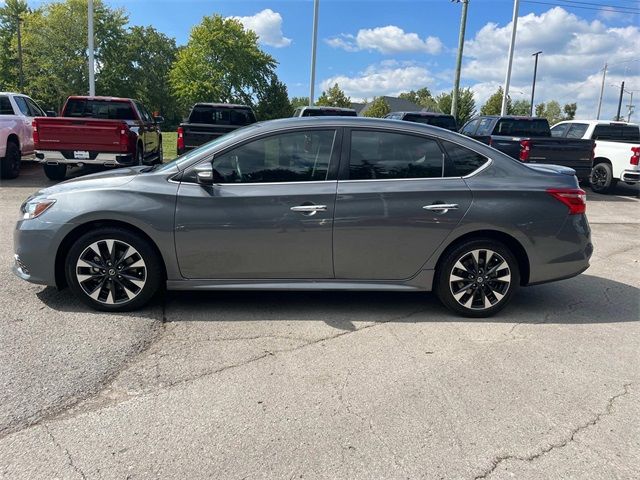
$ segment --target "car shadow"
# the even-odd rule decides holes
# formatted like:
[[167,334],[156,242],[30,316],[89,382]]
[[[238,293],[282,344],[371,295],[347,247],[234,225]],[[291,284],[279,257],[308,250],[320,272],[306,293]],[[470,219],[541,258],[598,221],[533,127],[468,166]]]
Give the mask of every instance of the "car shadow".
[[581,187],[587,192],[587,201],[589,202],[593,201],[598,202],[635,202],[640,196],[640,184],[632,185],[625,184],[624,182],[618,182],[618,183],[609,194],[599,194],[594,192],[589,188]]
[[[476,319],[459,317],[445,309],[438,301],[435,295],[417,292],[396,292],[328,291],[310,292],[288,291],[259,291],[167,292],[143,310],[132,313],[132,317],[149,317],[161,307],[167,322],[206,321],[322,321],[331,326],[343,330],[355,330],[355,322],[463,322],[589,324],[639,321],[640,288],[596,276],[582,275],[569,280],[520,289],[506,308],[491,319]],[[74,298],[68,289],[61,291],[48,287],[37,294],[41,301],[53,310],[95,313]]]
[[[11,187],[40,189],[45,188],[61,182],[50,180],[45,176],[43,166],[35,161],[23,161],[21,165],[20,175],[16,179],[6,180],[2,180],[2,186]],[[77,177],[94,173],[104,170],[104,167],[90,166],[82,167],[69,167],[66,177],[66,181]]]

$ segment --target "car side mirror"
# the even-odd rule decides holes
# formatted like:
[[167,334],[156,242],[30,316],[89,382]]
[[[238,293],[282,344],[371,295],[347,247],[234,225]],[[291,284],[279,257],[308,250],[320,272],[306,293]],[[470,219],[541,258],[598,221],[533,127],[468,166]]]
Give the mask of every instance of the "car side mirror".
[[154,116],[154,119],[155,123],[160,124],[164,123],[164,117],[162,116]]
[[45,112],[47,117],[57,117],[57,113],[56,112],[52,110],[49,110]]
[[196,176],[196,180],[198,184],[205,186],[209,186],[218,183],[223,183],[224,179],[222,175],[216,170],[212,167],[211,163],[207,162],[207,163],[202,164],[195,167]]

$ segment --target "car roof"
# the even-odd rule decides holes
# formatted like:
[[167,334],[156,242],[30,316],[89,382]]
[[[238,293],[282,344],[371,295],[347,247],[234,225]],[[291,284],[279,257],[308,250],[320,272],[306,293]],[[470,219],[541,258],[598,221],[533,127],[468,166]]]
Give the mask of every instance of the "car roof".
[[119,97],[101,96],[89,96],[77,95],[69,96],[67,100],[91,100],[110,101],[125,102],[134,101],[134,99],[128,98]]
[[27,97],[27,95],[22,93],[12,92],[6,92],[0,91],[0,95],[7,95],[18,96],[22,96]]
[[544,117],[532,117],[524,115],[503,115],[505,116],[499,115],[480,115],[476,117],[473,118],[500,118],[504,119],[523,120],[546,120],[546,118]]
[[326,106],[320,106],[314,105],[312,106],[306,106],[298,107],[298,108],[310,110],[309,109],[321,110],[338,111],[349,111],[347,112],[355,111],[355,109],[351,108],[340,107]]
[[234,108],[251,109],[251,107],[247,105],[236,104],[222,103],[200,102],[198,102],[193,105],[195,106],[206,106],[224,108]]
[[593,125],[604,125],[627,126],[639,126],[640,124],[623,121],[605,120],[587,120],[574,119],[570,120],[564,120],[554,125],[568,123],[579,123]]
[[429,117],[429,116],[436,117],[449,117],[453,118],[454,117],[450,114],[443,113],[439,112],[419,111],[397,111],[395,112],[390,112],[389,115],[394,114],[404,114],[404,115],[408,114]]

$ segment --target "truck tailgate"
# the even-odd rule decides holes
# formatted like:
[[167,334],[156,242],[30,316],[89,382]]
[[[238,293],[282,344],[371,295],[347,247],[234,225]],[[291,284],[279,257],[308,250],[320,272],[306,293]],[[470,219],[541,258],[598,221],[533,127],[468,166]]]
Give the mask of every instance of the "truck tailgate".
[[580,168],[591,167],[593,146],[593,140],[554,138],[531,138],[530,152],[528,162],[535,163],[556,164],[573,168],[578,167]]
[[214,125],[191,123],[184,123],[180,126],[183,128],[184,141],[185,147],[190,148],[198,147],[225,134],[237,129],[239,126],[229,125]]
[[76,150],[110,152],[126,152],[127,144],[121,144],[121,129],[127,129],[126,123],[118,120],[108,120],[85,118],[36,118],[38,132],[36,150]]

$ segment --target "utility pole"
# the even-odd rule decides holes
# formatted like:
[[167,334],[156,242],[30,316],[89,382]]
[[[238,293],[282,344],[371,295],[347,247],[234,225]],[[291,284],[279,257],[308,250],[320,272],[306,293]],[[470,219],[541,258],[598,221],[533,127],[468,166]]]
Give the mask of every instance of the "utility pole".
[[535,90],[537,71],[538,62],[538,58],[542,51],[539,51],[531,55],[536,57],[535,58],[534,70],[532,87],[530,111],[530,117],[533,117],[534,107],[534,102]]
[[463,54],[464,40],[465,36],[467,13],[469,0],[451,0],[456,3],[462,3],[462,9],[459,38],[456,67],[454,86],[452,96],[451,115],[457,119],[458,104],[461,70],[461,65]]
[[88,0],[88,54],[89,58],[88,62],[89,74],[89,96],[95,96],[95,78],[94,55],[94,9],[93,0]]
[[512,21],[512,30],[508,58],[508,65],[504,85],[504,89],[501,110],[501,116],[507,115],[507,104],[509,93],[510,78],[511,74],[514,50],[515,46],[516,35],[519,5],[519,0],[514,0],[514,5]]
[[600,115],[604,89],[607,70],[607,63],[604,64],[603,73],[601,87],[600,93],[596,118],[597,119],[599,120]]
[[310,84],[309,106],[313,106],[314,102],[314,92],[315,80],[316,60],[317,38],[318,18],[319,0],[314,0],[313,30],[312,37],[311,73]]
[[628,92],[630,95],[630,102],[628,106],[628,114],[627,121],[629,124],[630,120],[630,119],[634,109],[633,100],[633,92],[635,91],[632,91]]
[[24,88],[24,84],[23,61],[22,51],[21,30],[21,26],[22,18],[19,16],[17,16],[17,37],[18,55],[19,77],[19,84],[20,92],[23,92]]
[[617,111],[616,120],[619,121],[621,120],[621,109],[624,91],[624,87],[625,83],[626,82],[622,81],[620,89],[620,93]]

